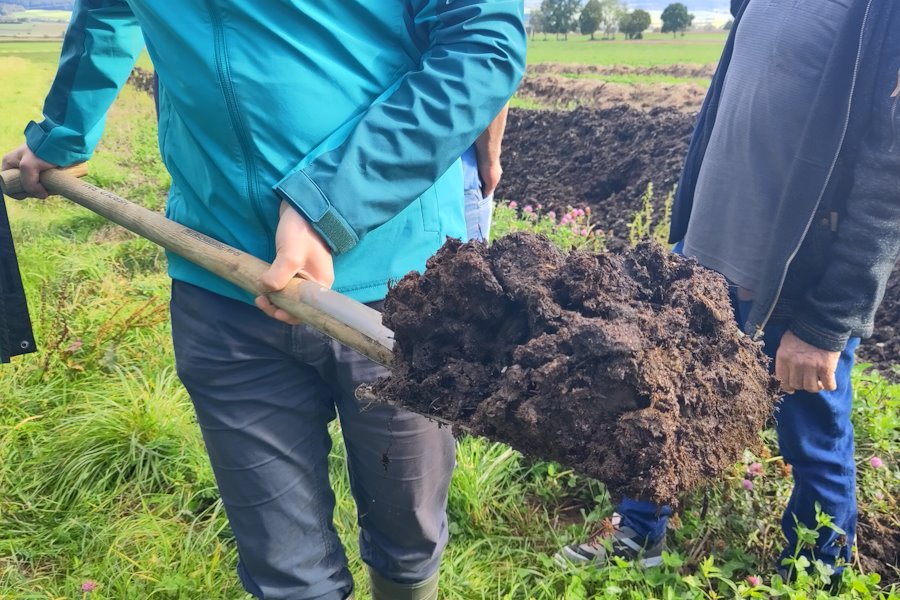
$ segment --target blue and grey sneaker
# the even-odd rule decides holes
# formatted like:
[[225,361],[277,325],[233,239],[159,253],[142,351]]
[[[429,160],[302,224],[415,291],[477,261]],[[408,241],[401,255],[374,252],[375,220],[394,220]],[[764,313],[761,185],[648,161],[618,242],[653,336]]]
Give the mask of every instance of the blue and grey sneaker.
[[589,563],[599,566],[606,566],[614,555],[628,561],[637,561],[645,567],[653,567],[662,564],[662,553],[665,549],[665,537],[654,543],[648,544],[646,539],[639,536],[634,530],[629,527],[621,525],[621,516],[615,513],[612,518],[608,533],[602,533],[586,543],[569,545],[564,547],[554,555],[554,561],[559,568],[564,569],[573,564],[582,565]]

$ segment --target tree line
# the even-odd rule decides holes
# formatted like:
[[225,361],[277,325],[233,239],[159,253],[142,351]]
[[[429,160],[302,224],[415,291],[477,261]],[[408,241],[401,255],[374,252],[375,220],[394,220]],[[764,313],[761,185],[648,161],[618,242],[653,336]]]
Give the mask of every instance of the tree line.
[[0,2],[0,16],[4,16],[24,11],[25,9],[24,5],[10,3]]
[[[582,0],[543,0],[539,11],[533,12],[530,16],[530,25],[532,36],[536,33],[551,34],[567,39],[568,33],[577,30],[593,39],[599,31],[606,38],[614,38],[618,32],[622,32],[626,39],[641,39],[644,32],[651,26],[651,16],[647,11],[640,9],[629,11],[623,0],[589,0],[583,4]],[[661,16],[663,33],[683,33],[691,26],[694,17],[683,3],[677,2],[666,6]]]

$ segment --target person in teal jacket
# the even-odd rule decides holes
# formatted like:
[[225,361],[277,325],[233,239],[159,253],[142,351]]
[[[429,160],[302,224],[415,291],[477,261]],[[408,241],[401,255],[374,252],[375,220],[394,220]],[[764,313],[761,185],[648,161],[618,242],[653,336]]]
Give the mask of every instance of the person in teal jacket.
[[[45,102],[43,120],[27,125],[24,145],[3,157],[3,168],[19,167],[30,196],[47,196],[38,180],[41,170],[88,160],[103,131],[105,116],[145,44],[160,80],[159,145],[172,180],[167,217],[274,264],[260,280],[260,292],[280,289],[294,276],[309,277],[376,308],[391,281],[423,266],[447,237],[465,236],[461,155],[510,98],[524,71],[525,39],[522,0],[281,0],[274,2],[186,0],[176,6],[145,0],[76,0],[55,79]],[[238,573],[247,591],[262,599],[345,599],[353,594],[353,582],[331,519],[335,499],[328,481],[329,421],[340,416],[352,489],[359,513],[361,556],[369,567],[374,599],[436,598],[438,563],[447,540],[446,499],[455,454],[451,433],[418,416],[383,406],[363,407],[353,398],[356,386],[385,374],[385,370],[350,350],[291,320],[261,295],[257,299],[195,265],[170,254],[173,336],[178,373],[191,396],[240,554]]]

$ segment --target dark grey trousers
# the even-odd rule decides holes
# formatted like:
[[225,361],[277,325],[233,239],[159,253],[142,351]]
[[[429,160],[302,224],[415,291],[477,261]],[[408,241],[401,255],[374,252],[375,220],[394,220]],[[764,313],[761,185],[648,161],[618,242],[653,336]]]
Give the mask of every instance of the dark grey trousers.
[[448,538],[446,514],[447,491],[455,459],[455,443],[449,430],[418,416],[384,406],[361,406],[354,397],[355,387],[385,374],[385,369],[308,327],[285,325],[266,316],[254,307],[176,280],[172,288],[171,317],[178,375],[191,396],[240,556],[238,571],[245,588],[258,598],[293,600],[310,599],[343,600],[354,590],[345,555],[333,525],[334,495],[329,482],[327,458],[332,444],[326,426],[338,415],[347,451],[347,465],[358,514],[361,559],[383,577],[404,583],[420,582],[435,573]]

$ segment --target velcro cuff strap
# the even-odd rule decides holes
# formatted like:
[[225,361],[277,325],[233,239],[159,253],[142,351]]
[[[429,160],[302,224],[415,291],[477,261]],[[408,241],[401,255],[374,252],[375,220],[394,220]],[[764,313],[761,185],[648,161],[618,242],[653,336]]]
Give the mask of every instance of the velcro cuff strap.
[[[82,140],[71,131],[52,124],[48,119],[42,123],[30,122],[25,128],[25,139],[26,143],[33,153],[43,160],[56,165],[67,166],[79,162],[84,162],[90,158],[90,154],[82,151],[77,151],[67,147],[75,136]],[[68,134],[69,140],[65,139]]]
[[300,170],[290,174],[273,187],[276,193],[284,200],[290,203],[310,224],[328,244],[334,254],[341,254],[347,252],[357,244],[359,239],[356,233],[343,217],[330,203],[327,198],[318,186],[304,171]]

